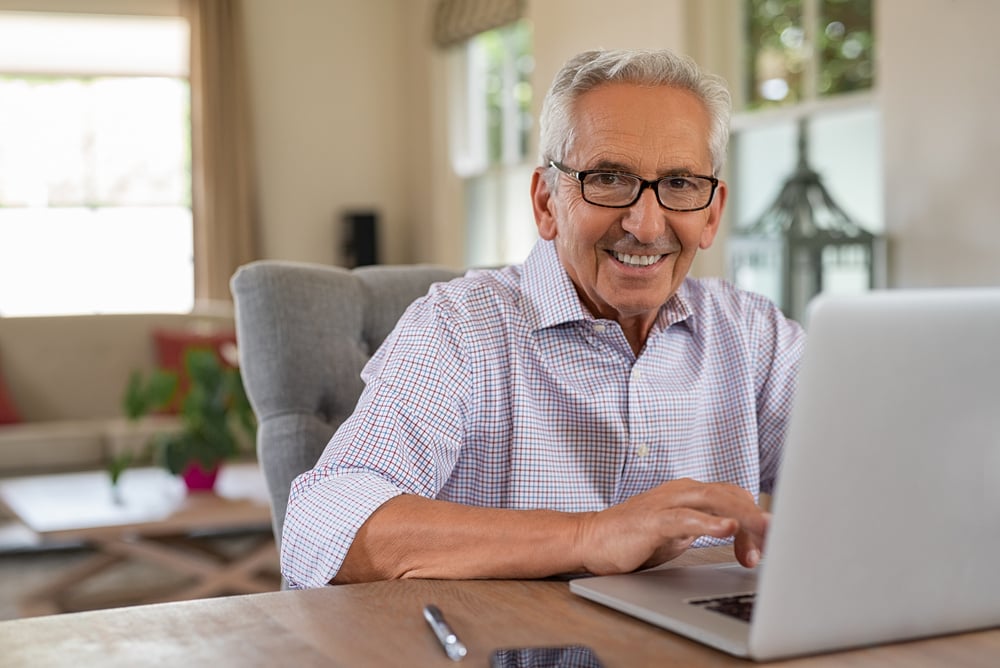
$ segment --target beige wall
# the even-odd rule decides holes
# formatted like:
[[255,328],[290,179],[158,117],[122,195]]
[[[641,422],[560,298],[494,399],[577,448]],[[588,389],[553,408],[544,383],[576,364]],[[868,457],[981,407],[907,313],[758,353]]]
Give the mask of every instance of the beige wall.
[[400,0],[406,9],[406,34],[404,40],[407,56],[405,65],[407,98],[404,134],[407,196],[406,209],[409,243],[395,262],[430,262],[458,268],[464,266],[465,234],[460,222],[464,217],[461,184],[451,171],[447,148],[448,127],[447,68],[446,54],[434,47],[430,39],[434,0]]
[[996,26],[1000,24],[1000,3],[989,0],[880,0],[878,15],[879,41],[879,95],[883,118],[886,225],[891,241],[890,284],[900,287],[947,285],[1000,285],[1000,172],[996,166],[1000,152],[1000,73],[1000,42],[996,37]]
[[393,261],[406,257],[405,186],[403,164],[405,148],[404,123],[408,101],[405,86],[404,17],[396,0],[350,3],[325,0],[244,0],[246,35],[260,184],[259,203],[263,222],[262,241],[265,256],[325,263],[340,262],[341,217],[346,209],[376,209],[382,218],[385,258]]

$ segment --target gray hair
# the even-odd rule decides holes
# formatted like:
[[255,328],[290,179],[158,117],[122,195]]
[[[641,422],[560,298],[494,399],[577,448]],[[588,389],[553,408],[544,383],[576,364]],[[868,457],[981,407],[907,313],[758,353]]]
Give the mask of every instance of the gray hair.
[[573,108],[575,101],[583,94],[605,83],[627,83],[648,86],[668,86],[690,91],[702,101],[709,115],[710,129],[708,141],[714,175],[718,175],[725,163],[731,110],[731,97],[725,81],[717,76],[703,72],[691,58],[666,50],[595,50],[581,53],[569,60],[557,74],[543,102],[540,120],[539,156],[542,165],[547,167],[550,160],[561,162],[572,146],[575,139]]

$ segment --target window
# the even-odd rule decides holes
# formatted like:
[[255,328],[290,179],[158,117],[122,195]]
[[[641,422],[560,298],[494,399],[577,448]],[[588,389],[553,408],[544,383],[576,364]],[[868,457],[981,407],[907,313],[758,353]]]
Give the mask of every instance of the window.
[[451,162],[457,174],[463,179],[467,226],[467,263],[472,266],[488,266],[520,261],[526,257],[537,236],[527,188],[535,162],[529,154],[534,123],[531,115],[532,91],[529,79],[533,69],[530,24],[522,20],[507,26],[480,33],[454,52],[452,64],[452,80],[458,84],[451,142]]
[[187,25],[181,18],[92,16],[0,12],[0,43],[6,44],[0,59],[0,316],[25,315],[190,310],[194,302],[191,200],[190,107],[187,73]]
[[[874,84],[872,0],[745,0],[743,18],[747,38],[743,69],[746,95],[733,119],[730,170],[732,228],[749,227],[767,210],[797,166],[799,133],[804,126],[809,166],[817,172],[833,200],[857,223],[871,233],[883,232],[880,115],[871,90]],[[740,286],[767,295],[794,317],[802,317],[802,304],[782,304],[782,277],[770,271],[736,271],[731,265],[729,277]],[[867,288],[866,276],[846,271],[829,271],[822,290],[832,292],[856,292]]]
[[872,88],[874,76],[874,42],[871,0],[747,0],[746,9],[748,54],[745,63],[748,95],[747,108],[754,109],[798,102]]

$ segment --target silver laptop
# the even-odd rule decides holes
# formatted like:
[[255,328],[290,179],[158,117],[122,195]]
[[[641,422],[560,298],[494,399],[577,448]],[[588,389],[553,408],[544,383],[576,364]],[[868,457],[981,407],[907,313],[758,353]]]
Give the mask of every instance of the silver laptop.
[[[806,326],[809,333],[773,505],[773,517],[763,563],[752,571],[733,565],[655,569],[631,574],[573,579],[572,592],[741,657],[765,660],[1000,626],[1000,288],[878,291],[855,297],[821,297],[813,301]],[[749,622],[732,615],[745,615],[748,598],[753,600]]]

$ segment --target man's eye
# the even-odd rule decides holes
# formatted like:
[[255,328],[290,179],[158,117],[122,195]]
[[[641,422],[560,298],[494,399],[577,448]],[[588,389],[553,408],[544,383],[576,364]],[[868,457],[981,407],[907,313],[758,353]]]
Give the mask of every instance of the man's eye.
[[697,188],[697,185],[694,180],[682,177],[672,177],[665,180],[664,183],[669,190],[678,191],[692,190]]
[[598,173],[591,175],[590,179],[593,184],[602,187],[617,187],[629,184],[629,180],[622,175],[613,173]]

